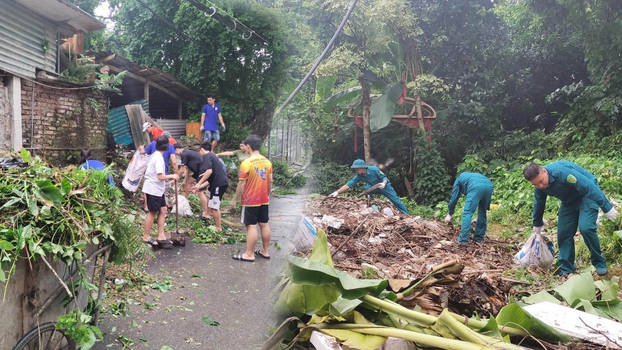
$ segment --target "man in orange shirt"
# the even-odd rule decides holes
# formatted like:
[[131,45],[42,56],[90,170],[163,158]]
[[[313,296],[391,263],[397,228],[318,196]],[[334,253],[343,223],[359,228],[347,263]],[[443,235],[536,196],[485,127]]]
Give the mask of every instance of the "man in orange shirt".
[[[270,259],[269,249],[271,233],[268,222],[269,218],[269,196],[272,189],[273,176],[272,175],[272,164],[268,159],[261,155],[259,151],[263,140],[258,135],[251,135],[246,138],[244,142],[247,146],[247,151],[250,151],[250,157],[243,161],[240,166],[239,179],[239,184],[242,195],[241,201],[242,207],[242,214],[241,221],[246,225],[247,237],[246,252],[233,256],[234,259],[242,261],[254,262],[256,254],[266,259]],[[257,230],[257,223],[261,229],[262,249],[254,250],[258,239]]]
[[168,133],[163,130],[163,129],[155,127],[150,123],[149,122],[145,122],[142,127],[143,131],[144,132],[148,132],[151,136],[154,141],[159,137],[162,136],[167,136],[169,139],[169,143],[172,147],[173,146],[177,143],[176,142],[172,136]]

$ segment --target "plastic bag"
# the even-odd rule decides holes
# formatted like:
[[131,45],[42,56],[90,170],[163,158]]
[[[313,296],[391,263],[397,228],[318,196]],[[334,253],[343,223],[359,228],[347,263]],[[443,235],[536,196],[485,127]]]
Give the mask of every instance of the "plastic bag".
[[171,213],[175,214],[177,206],[179,206],[179,216],[184,217],[192,217],[193,215],[191,207],[187,198],[180,194],[178,195],[177,196],[177,204],[173,203]]
[[299,251],[306,251],[310,249],[313,245],[317,237],[317,233],[316,229],[313,224],[312,220],[304,216],[299,223],[298,229],[293,239],[295,245],[295,249]]
[[13,157],[14,158],[0,158],[0,168],[14,169],[28,166],[28,163],[23,161],[22,159]]
[[148,155],[141,155],[139,151],[136,151],[129,164],[124,177],[122,184],[124,188],[131,192],[136,192],[143,177],[145,173],[150,156]]
[[514,261],[517,265],[524,266],[536,266],[542,268],[549,268],[552,266],[554,259],[553,251],[551,242],[540,234],[536,233],[533,233],[521,249],[514,257]]

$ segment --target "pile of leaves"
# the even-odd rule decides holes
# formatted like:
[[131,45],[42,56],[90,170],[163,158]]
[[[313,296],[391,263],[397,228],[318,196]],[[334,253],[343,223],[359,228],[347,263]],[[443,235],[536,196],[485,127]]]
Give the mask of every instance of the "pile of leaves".
[[[24,257],[34,261],[60,260],[69,265],[76,264],[80,275],[77,282],[72,281],[69,288],[73,289],[77,286],[91,290],[98,289],[83,276],[86,270],[83,264],[87,245],[112,245],[111,260],[118,262],[139,260],[145,252],[140,241],[140,229],[134,222],[132,216],[125,212],[118,198],[122,198],[122,194],[117,188],[107,185],[108,171],[99,172],[79,170],[74,167],[59,169],[50,167],[38,158],[32,158],[28,151],[22,151],[20,157],[28,166],[14,169],[0,168],[0,260],[8,269],[0,269],[0,282],[4,282],[5,294],[10,280],[15,271],[17,260]],[[77,343],[81,344],[83,349],[88,349],[94,344],[95,334],[100,335],[84,321],[91,318],[76,309],[62,320],[63,325],[70,324]]]
[[329,242],[335,251],[334,256],[335,266],[346,271],[356,277],[376,277],[414,281],[424,278],[432,268],[454,261],[463,268],[459,272],[443,276],[443,283],[431,283],[426,293],[422,293],[419,302],[427,313],[439,314],[446,306],[452,311],[470,316],[476,313],[483,315],[496,315],[507,302],[513,284],[501,274],[514,266],[513,256],[518,249],[518,243],[496,241],[486,238],[485,244],[457,245],[458,228],[438,221],[396,214],[390,217],[382,213],[383,208],[392,208],[389,202],[376,199],[372,200],[342,197],[332,198],[317,198],[309,204],[314,223],[326,231]]
[[[292,316],[271,337],[262,349],[275,349],[283,342],[294,344],[309,341],[311,332],[318,331],[334,337],[343,344],[358,349],[375,349],[381,346],[388,337],[395,337],[411,341],[418,347],[449,349],[525,349],[513,344],[527,337],[553,342],[568,342],[572,339],[539,321],[515,303],[503,307],[497,315],[484,319],[478,317],[469,319],[444,308],[438,317],[425,313],[418,307],[413,308],[406,302],[416,288],[398,293],[390,289],[392,281],[385,279],[358,279],[335,268],[326,235],[322,229],[318,229],[313,249],[308,259],[294,256],[288,256],[287,276],[280,284],[279,296],[275,306],[276,311],[285,316]],[[441,280],[443,275],[456,273],[453,262],[426,272],[425,283],[431,279]],[[287,328],[296,325],[294,334],[288,334]]]

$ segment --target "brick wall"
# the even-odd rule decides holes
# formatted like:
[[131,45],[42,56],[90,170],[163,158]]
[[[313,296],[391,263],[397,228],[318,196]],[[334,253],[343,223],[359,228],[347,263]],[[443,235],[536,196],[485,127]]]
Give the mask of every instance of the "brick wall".
[[[32,106],[33,82],[22,80],[22,107],[23,147],[36,149],[32,152],[41,156],[53,165],[77,164],[79,160],[79,149],[84,148],[91,148],[95,158],[105,161],[105,156],[108,103],[108,98],[103,94],[95,92],[90,89],[73,90],[63,89],[55,89],[34,83],[34,106]],[[31,147],[31,113],[34,109],[34,115],[33,122],[34,126],[33,141]],[[63,87],[61,85],[45,83],[52,86]]]
[[7,151],[11,149],[11,121],[12,119],[10,114],[9,93],[8,88],[4,81],[2,77],[0,77],[0,151]]

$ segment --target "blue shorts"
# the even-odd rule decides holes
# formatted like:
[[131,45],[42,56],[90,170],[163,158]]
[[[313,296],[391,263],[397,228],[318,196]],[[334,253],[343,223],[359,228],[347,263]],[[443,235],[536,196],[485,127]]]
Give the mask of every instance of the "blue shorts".
[[219,132],[218,130],[214,131],[210,130],[204,130],[204,135],[203,133],[204,138],[202,139],[207,140],[213,140],[211,139],[218,141],[220,140]]

